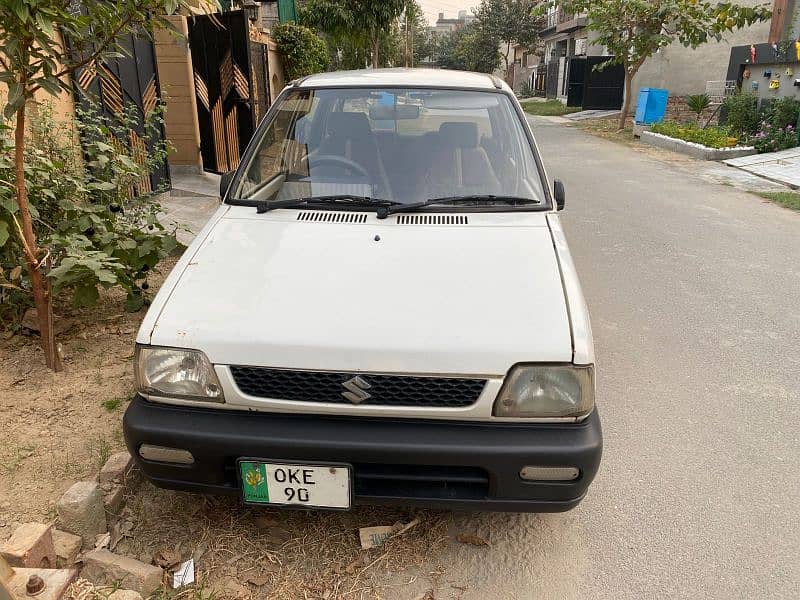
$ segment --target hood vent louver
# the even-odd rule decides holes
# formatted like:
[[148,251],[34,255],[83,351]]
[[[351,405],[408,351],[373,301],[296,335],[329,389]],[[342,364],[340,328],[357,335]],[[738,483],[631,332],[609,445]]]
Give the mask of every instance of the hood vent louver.
[[442,215],[433,214],[429,215],[398,215],[397,220],[397,225],[466,225],[469,223],[467,215]]
[[357,213],[346,211],[305,211],[299,213],[297,217],[297,221],[324,223],[338,223],[342,224],[349,223],[365,223],[367,220],[367,214],[361,213]]

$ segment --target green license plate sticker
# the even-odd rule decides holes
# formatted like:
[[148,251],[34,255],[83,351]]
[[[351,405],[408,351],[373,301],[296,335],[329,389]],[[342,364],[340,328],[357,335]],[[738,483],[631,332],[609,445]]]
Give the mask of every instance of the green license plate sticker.
[[244,500],[248,502],[265,503],[270,502],[266,468],[265,464],[261,463],[241,461],[240,467],[242,486]]

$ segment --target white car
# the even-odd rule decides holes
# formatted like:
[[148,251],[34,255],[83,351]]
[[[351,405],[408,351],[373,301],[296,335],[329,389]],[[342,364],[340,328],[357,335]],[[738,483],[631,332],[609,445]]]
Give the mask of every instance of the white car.
[[600,464],[603,437],[595,401],[595,358],[587,309],[557,213],[565,204],[562,184],[549,185],[528,121],[509,87],[490,75],[450,71],[398,69],[318,74],[292,83],[279,96],[253,138],[237,172],[222,177],[223,204],[182,257],[156,297],[138,333],[135,363],[137,395],[124,416],[125,441],[147,478],[160,487],[238,495],[248,504],[346,510],[359,503],[514,511],[565,511],[581,502]]

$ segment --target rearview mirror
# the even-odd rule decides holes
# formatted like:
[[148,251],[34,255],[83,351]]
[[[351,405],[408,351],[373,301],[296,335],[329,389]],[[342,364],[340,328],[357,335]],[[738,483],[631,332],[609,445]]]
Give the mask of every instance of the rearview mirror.
[[563,182],[560,180],[554,180],[554,197],[556,205],[558,211],[564,210],[565,206],[565,188]]
[[229,172],[223,173],[220,178],[220,198],[224,199],[233,180],[236,171],[229,171]]

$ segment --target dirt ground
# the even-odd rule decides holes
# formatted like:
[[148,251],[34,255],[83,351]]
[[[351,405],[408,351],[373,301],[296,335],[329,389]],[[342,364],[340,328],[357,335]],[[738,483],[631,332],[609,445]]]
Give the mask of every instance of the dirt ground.
[[[209,600],[217,598],[331,599],[390,598],[434,598],[426,591],[435,585],[446,569],[436,559],[449,547],[459,544],[452,514],[364,508],[345,513],[260,510],[242,506],[236,498],[207,497],[162,490],[144,482],[130,495],[116,530],[114,552],[159,565],[195,558],[198,582],[180,590],[163,589],[157,597]],[[22,333],[0,340],[0,533],[0,543],[9,537],[18,524],[31,521],[50,522],[56,519],[55,504],[62,493],[76,481],[93,478],[111,453],[124,449],[120,420],[133,393],[132,363],[135,335],[144,313],[124,313],[122,292],[102,292],[100,305],[90,310],[57,309],[65,371],[55,375],[44,367],[36,336]],[[408,523],[418,518],[418,524],[380,548],[362,551],[358,535],[359,527]],[[152,275],[150,285],[155,290],[175,261],[168,262]],[[464,591],[457,585],[449,588],[448,598],[460,598]],[[108,594],[87,594],[85,588],[80,598],[98,598]],[[476,544],[475,553],[487,550]]]

